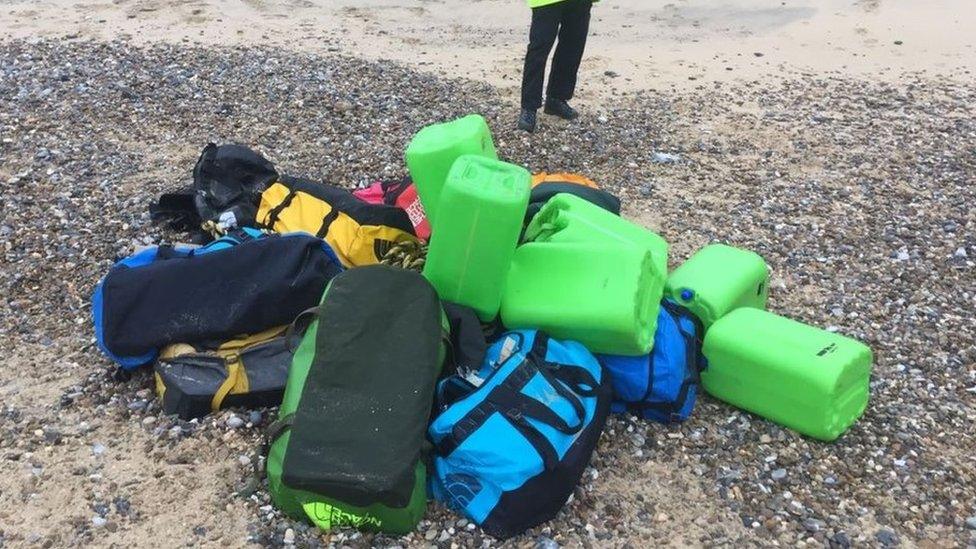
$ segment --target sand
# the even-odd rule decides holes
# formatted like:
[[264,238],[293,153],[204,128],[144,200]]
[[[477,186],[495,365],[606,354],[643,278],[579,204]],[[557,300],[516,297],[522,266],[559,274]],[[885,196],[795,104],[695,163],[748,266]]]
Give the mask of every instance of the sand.
[[[976,23],[971,0],[805,0],[789,1],[767,0],[606,0],[594,8],[590,41],[581,74],[580,99],[585,102],[646,90],[706,86],[718,81],[762,81],[792,77],[800,73],[854,75],[895,82],[907,72],[944,75],[971,83],[976,77]],[[530,12],[520,0],[248,0],[227,2],[214,0],[52,0],[40,1],[8,0],[0,4],[0,37],[128,38],[141,43],[166,41],[221,45],[270,45],[296,51],[343,52],[371,59],[389,59],[438,74],[486,81],[512,95],[518,91]]]

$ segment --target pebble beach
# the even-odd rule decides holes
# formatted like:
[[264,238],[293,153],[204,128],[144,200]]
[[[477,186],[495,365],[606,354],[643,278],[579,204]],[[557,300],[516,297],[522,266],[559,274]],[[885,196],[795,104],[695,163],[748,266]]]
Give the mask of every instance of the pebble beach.
[[253,465],[262,459],[262,434],[276,410],[232,410],[188,423],[160,413],[150,372],[139,372],[123,384],[112,380],[112,365],[95,346],[90,317],[91,290],[116,259],[140,246],[180,238],[150,223],[148,202],[190,184],[193,164],[207,142],[247,144],[271,159],[281,171],[349,188],[404,175],[403,149],[422,126],[477,111],[489,121],[500,157],[535,171],[579,171],[622,198],[625,216],[658,232],[670,242],[672,269],[704,244],[717,241],[757,251],[772,269],[769,310],[865,341],[875,353],[868,410],[849,432],[832,444],[815,441],[703,395],[691,420],[671,427],[618,415],[610,420],[583,481],[557,519],[504,543],[506,547],[801,546],[838,548],[872,546],[968,547],[976,544],[976,206],[976,83],[971,76],[906,73],[895,80],[801,72],[784,79],[736,80],[588,99],[584,117],[572,124],[541,116],[539,134],[515,132],[513,95],[489,81],[449,77],[396,61],[367,59],[347,51],[307,52],[255,45],[212,47],[185,43],[16,37],[0,40],[0,459],[0,547],[260,547],[493,547],[501,544],[455,514],[433,503],[417,531],[400,539],[348,531],[327,534],[283,516],[272,507],[266,489],[252,480]]

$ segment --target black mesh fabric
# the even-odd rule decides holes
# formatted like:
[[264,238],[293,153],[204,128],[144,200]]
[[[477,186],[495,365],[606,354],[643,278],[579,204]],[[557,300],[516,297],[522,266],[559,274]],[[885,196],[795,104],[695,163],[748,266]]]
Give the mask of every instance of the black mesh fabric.
[[284,461],[282,480],[288,487],[312,492],[359,507],[376,503],[401,508],[408,504],[415,482],[414,471],[422,450],[436,382],[440,369],[441,309],[436,291],[420,274],[380,264],[348,270],[334,279],[319,308],[315,355],[297,409]]

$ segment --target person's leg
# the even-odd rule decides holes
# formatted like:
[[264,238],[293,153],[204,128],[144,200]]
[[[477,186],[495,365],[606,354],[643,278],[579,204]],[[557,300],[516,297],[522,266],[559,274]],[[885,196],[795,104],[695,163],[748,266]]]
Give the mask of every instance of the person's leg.
[[577,74],[584,51],[587,38],[592,4],[592,0],[567,0],[562,4],[565,6],[558,35],[558,43],[553,59],[547,90],[547,100],[555,100],[568,101],[573,97],[577,80]]
[[528,48],[524,62],[521,105],[523,109],[534,111],[542,106],[542,95],[546,61],[558,34],[562,8],[562,3],[558,3],[533,9]]

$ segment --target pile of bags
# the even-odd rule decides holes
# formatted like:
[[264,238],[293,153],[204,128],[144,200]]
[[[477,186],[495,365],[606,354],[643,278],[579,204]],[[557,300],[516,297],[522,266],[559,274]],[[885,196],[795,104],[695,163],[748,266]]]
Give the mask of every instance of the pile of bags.
[[627,413],[668,424],[691,416],[700,384],[713,396],[819,439],[834,440],[866,409],[872,354],[862,343],[766,312],[768,274],[764,260],[754,253],[719,244],[707,245],[669,275],[667,241],[620,217],[620,200],[578,174],[535,174],[498,159],[488,126],[479,115],[422,128],[405,151],[410,178],[376,184],[353,192],[279,173],[270,162],[244,146],[206,146],[194,170],[194,188],[162,196],[150,209],[154,220],[191,234],[198,243],[149,247],[119,261],[99,284],[92,299],[96,338],[103,352],[125,371],[152,364],[163,411],[191,419],[229,406],[280,406],[278,418],[268,429],[267,480],[274,503],[285,513],[328,530],[342,526],[398,534],[411,532],[423,516],[429,497],[444,503],[498,538],[513,536],[554,517],[570,497],[597,444],[609,413]]

